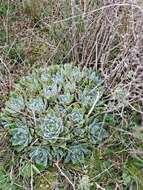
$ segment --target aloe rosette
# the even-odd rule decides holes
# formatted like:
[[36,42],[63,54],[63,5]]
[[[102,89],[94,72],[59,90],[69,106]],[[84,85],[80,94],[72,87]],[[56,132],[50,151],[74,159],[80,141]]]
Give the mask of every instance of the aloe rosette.
[[102,81],[97,73],[91,69],[87,68],[80,69],[82,68],[68,64],[64,65],[58,65],[50,66],[45,70],[41,68],[33,70],[31,74],[21,79],[15,86],[15,90],[10,95],[9,99],[6,104],[1,116],[1,122],[4,128],[8,130],[12,147],[37,164],[41,164],[46,167],[58,159],[64,163],[83,164],[97,144],[101,143],[108,135],[106,130],[102,124],[102,117],[100,113],[104,108],[104,103],[101,99],[105,89]]

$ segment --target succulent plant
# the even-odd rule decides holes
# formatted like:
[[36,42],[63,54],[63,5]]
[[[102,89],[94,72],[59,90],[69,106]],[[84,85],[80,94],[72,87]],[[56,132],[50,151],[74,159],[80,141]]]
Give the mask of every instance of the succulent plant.
[[37,146],[39,147],[33,147],[29,155],[32,161],[35,163],[46,167],[48,165],[46,164],[51,164],[52,158],[50,153],[50,149],[46,147],[45,148],[43,147]]
[[84,164],[85,158],[86,156],[90,154],[90,150],[88,149],[87,145],[81,144],[76,144],[78,145],[73,145],[69,147],[69,150],[67,156],[65,160],[65,162],[70,162],[70,161],[74,164]]
[[83,114],[82,110],[78,109],[73,109],[71,114],[70,115],[70,119],[75,123],[85,122],[84,121],[84,112]]
[[18,127],[10,130],[12,145],[18,148],[17,149],[17,150],[21,150],[26,147],[31,143],[32,139],[32,137],[30,133],[28,128],[25,126],[21,127]]
[[44,120],[42,120],[40,128],[41,130],[41,134],[42,138],[47,140],[50,141],[56,141],[60,135],[63,131],[64,127],[62,121],[62,119],[55,116],[48,115]]
[[29,99],[29,103],[27,104],[27,108],[31,113],[31,111],[36,112],[40,112],[44,111],[45,107],[43,100],[41,97],[36,97],[38,98],[32,98],[30,101]]
[[103,139],[106,139],[108,137],[108,133],[107,132],[103,127],[101,123],[97,123],[97,121],[93,121],[89,127],[89,136],[91,143],[98,144],[98,143],[102,143]]
[[64,163],[81,164],[89,157],[96,144],[101,143],[108,135],[102,123],[103,117],[99,114],[104,108],[103,99],[101,102],[101,98],[104,91],[104,85],[98,74],[91,69],[87,68],[80,68],[71,64],[67,64],[63,65],[50,66],[47,70],[41,68],[33,70],[33,71],[30,75],[23,78],[15,85],[15,90],[11,93],[1,116],[1,122],[4,128],[5,128],[9,131],[11,143],[13,147],[26,157],[31,159],[34,163],[42,165],[46,167],[56,160],[60,160]]
[[17,94],[13,93],[11,96],[10,100],[7,102],[6,109],[8,112],[13,114],[19,112],[23,109],[24,109],[24,105],[25,107],[24,102],[24,101],[23,97]]

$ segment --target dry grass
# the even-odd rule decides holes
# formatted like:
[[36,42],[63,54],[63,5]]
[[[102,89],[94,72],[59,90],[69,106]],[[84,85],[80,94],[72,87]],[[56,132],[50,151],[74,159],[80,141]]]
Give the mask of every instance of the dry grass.
[[[142,107],[143,103],[143,34],[143,5],[142,1],[134,0],[77,0],[79,1],[71,0],[60,1],[50,0],[18,0],[14,1],[10,0],[1,0],[0,5],[0,19],[1,23],[0,30],[0,99],[0,109],[2,109],[10,91],[13,89],[13,83],[36,67],[42,66],[46,67],[51,64],[57,64],[69,62],[82,65],[81,67],[87,66],[91,67],[101,73],[107,88],[107,99],[109,103],[106,112],[114,112],[120,116],[125,123],[128,109],[136,111],[143,117],[143,111]],[[99,184],[97,188],[102,189]],[[116,189],[121,189],[117,185]]]
[[[26,62],[32,62],[32,65],[40,64],[44,65],[56,63],[72,61],[83,66],[85,65],[89,65],[101,71],[107,83],[108,87],[112,92],[120,83],[120,86],[125,85],[132,96],[132,101],[139,97],[141,98],[142,91],[140,87],[142,76],[142,35],[142,19],[141,21],[142,14],[141,5],[135,1],[103,1],[102,3],[91,1],[79,1],[76,5],[75,1],[71,1],[71,4],[67,2],[43,1],[24,0],[23,3],[10,1],[3,3],[8,5],[5,11],[5,15],[1,17],[2,24],[5,35],[5,43],[1,44],[1,66],[9,78],[13,69],[19,75],[20,70],[25,70]],[[10,6],[14,6],[14,12],[11,14]],[[136,86],[137,91],[132,85],[138,83]]]

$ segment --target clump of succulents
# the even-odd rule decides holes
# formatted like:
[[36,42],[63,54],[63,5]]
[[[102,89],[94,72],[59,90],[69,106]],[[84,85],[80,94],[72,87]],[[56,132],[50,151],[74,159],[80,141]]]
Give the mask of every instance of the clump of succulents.
[[63,163],[68,163],[80,165],[84,164],[85,160],[88,159],[96,145],[102,142],[108,135],[108,134],[102,122],[103,118],[100,113],[103,109],[105,103],[101,100],[104,90],[103,82],[98,76],[98,74],[91,69],[85,68],[82,69],[76,66],[69,64],[59,65],[51,66],[45,70],[41,68],[34,70],[32,74],[21,79],[15,86],[15,90],[11,93],[1,117],[3,127],[7,129],[9,133],[11,143],[14,149],[32,161],[33,163],[47,167],[60,160]]

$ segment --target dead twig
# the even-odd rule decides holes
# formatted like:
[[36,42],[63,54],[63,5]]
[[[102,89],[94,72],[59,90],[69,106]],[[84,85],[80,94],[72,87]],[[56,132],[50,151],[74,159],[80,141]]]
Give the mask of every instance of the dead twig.
[[75,186],[71,180],[69,178],[62,170],[59,166],[58,160],[55,164],[55,165],[62,176],[66,178],[65,179],[69,182],[69,184],[72,186],[73,190],[77,190],[75,188]]

